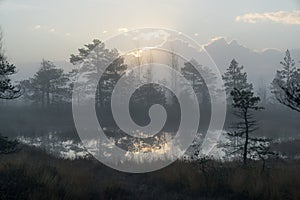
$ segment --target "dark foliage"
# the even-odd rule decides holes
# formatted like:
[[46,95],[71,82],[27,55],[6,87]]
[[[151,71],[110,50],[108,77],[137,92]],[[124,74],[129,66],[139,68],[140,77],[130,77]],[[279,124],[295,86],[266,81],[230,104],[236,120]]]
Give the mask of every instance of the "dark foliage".
[[11,83],[11,79],[8,77],[16,73],[16,66],[8,62],[2,50],[2,38],[1,29],[0,32],[0,99],[14,99],[20,97],[22,94],[21,90],[19,86],[16,86]]
[[285,60],[280,62],[280,63],[283,67],[282,69],[277,71],[276,76],[273,81],[272,84],[273,88],[272,92],[273,92],[277,100],[282,104],[296,111],[300,112],[300,68],[295,66],[295,63],[290,54],[289,50],[287,50],[284,59]]
[[17,149],[18,142],[15,140],[8,140],[8,138],[1,135],[0,136],[0,154],[5,154],[15,152]]
[[300,184],[300,177],[298,171],[300,163],[296,161],[288,161],[284,162],[276,161],[271,161],[273,167],[268,169],[263,173],[261,173],[260,166],[257,162],[252,161],[247,169],[238,164],[240,163],[230,162],[223,163],[209,159],[204,162],[198,164],[194,161],[188,162],[178,161],[164,169],[155,172],[144,174],[129,174],[117,172],[93,160],[88,160],[84,159],[71,161],[59,159],[48,155],[38,149],[23,147],[23,150],[15,154],[10,154],[0,157],[0,198],[4,200],[7,199],[267,199],[300,199],[300,194],[299,190]]

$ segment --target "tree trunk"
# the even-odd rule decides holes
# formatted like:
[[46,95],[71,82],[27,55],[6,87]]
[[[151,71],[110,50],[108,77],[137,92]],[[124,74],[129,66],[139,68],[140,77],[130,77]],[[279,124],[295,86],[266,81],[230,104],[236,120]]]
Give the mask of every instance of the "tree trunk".
[[244,114],[245,128],[245,138],[246,136],[244,146],[243,159],[243,163],[245,167],[247,164],[247,156],[248,150],[249,134],[249,125],[247,116],[247,112],[246,110]]
[[265,166],[266,162],[265,159],[261,157],[262,162],[263,162],[261,171],[261,175],[265,170]]
[[42,105],[40,106],[42,106],[42,110],[45,106],[45,92],[43,87],[42,89],[42,95],[41,99],[42,103],[41,101]]
[[49,108],[50,104],[50,85],[48,82],[46,92],[46,96],[47,100],[46,98],[47,102],[46,101],[47,104],[47,108]]

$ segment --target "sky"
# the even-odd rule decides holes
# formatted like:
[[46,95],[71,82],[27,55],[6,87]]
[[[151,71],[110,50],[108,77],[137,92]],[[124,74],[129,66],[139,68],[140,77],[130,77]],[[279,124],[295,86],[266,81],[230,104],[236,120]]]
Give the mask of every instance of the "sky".
[[217,37],[224,37],[228,40],[236,39],[240,44],[256,50],[261,50],[269,48],[274,48],[282,50],[287,49],[300,48],[300,0],[228,0],[224,1],[212,0],[96,0],[0,0],[0,25],[4,34],[4,44],[7,56],[13,63],[37,62],[43,58],[51,60],[68,60],[71,53],[76,53],[77,49],[96,38],[103,40],[120,32],[143,27],[159,27],[177,30],[190,36],[200,44],[204,44]]

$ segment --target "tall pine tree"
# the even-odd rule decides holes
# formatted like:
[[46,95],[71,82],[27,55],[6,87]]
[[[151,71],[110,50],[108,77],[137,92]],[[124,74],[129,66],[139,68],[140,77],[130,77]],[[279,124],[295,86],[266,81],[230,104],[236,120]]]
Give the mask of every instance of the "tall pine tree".
[[289,50],[287,50],[283,61],[280,62],[281,66],[282,64],[282,69],[277,71],[276,75],[272,83],[272,92],[280,103],[296,111],[300,112],[300,68],[295,67],[295,62],[292,58],[290,54]]
[[0,30],[0,99],[14,99],[19,97],[22,95],[21,88],[18,86],[13,85],[11,81],[10,76],[16,73],[16,66],[8,62],[4,54],[2,47],[2,33]]
[[247,83],[247,76],[246,72],[243,72],[244,67],[243,66],[239,66],[239,63],[234,59],[233,59],[230,64],[230,65],[226,70],[226,71],[222,77],[224,81],[224,84],[227,95],[230,97],[231,92],[235,89],[241,90],[246,89],[251,89],[253,88],[252,84]]
[[[117,81],[126,71],[127,67],[124,63],[124,58],[120,56],[116,49],[110,50],[106,48],[104,43],[99,40],[95,39],[92,43],[86,45],[82,48],[78,49],[79,53],[76,55],[71,54],[70,62],[75,65],[80,63],[82,66],[81,71],[86,74],[87,79],[86,83],[82,83],[82,86],[88,89],[88,85],[97,85],[96,98],[96,106],[101,107],[105,106],[106,107],[110,105],[110,99],[113,88]],[[100,73],[102,73],[99,83],[95,83],[92,81],[96,80]],[[107,65],[108,67],[104,72],[103,70]]]

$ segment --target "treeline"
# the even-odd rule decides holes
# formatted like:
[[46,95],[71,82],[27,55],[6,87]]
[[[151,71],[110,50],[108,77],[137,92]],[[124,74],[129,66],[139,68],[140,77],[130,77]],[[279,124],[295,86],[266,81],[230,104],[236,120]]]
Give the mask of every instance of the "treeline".
[[[21,81],[18,86],[12,86],[9,76],[16,73],[15,66],[8,63],[4,56],[1,57],[3,75],[8,83],[2,83],[1,99],[17,98],[21,105],[30,105],[32,109],[31,117],[44,118],[45,123],[58,122],[51,126],[58,127],[66,123],[74,130],[72,120],[71,103],[85,104],[86,98],[95,98],[95,106],[100,124],[106,126],[116,127],[111,111],[111,96],[115,85],[122,76],[127,76],[127,79],[132,81],[151,80],[157,76],[150,67],[140,74],[128,73],[133,66],[129,65],[125,57],[121,56],[117,50],[106,48],[104,43],[98,40],[92,42],[79,49],[77,55],[70,55],[70,61],[75,67],[67,72],[50,61],[42,60],[40,69],[29,79]],[[266,91],[258,91],[256,97],[252,84],[247,82],[247,74],[234,58],[223,76],[224,84],[228,99],[228,108],[229,112],[225,126],[227,131],[235,123],[233,131],[236,138],[244,131],[247,136],[251,132],[259,132],[255,118],[259,115],[254,111],[261,110],[266,104]],[[130,101],[130,110],[133,120],[141,125],[149,124],[148,110],[154,104],[163,105],[166,109],[168,117],[164,130],[175,131],[180,121],[180,106],[175,96],[166,88],[157,84],[147,84],[136,90]],[[169,65],[174,69],[179,70],[191,85],[198,99],[202,117],[198,131],[203,132],[207,130],[211,115],[210,95],[217,95],[220,88],[215,85],[216,75],[208,68],[193,60],[180,63],[176,57],[171,56]],[[299,111],[299,68],[287,50],[284,59],[280,64],[284,67],[278,71],[272,83],[272,93],[279,102],[294,110]],[[81,82],[77,82],[77,90],[83,90],[85,95],[81,96],[72,95],[74,83],[80,73],[85,76]],[[145,59],[136,56],[134,66],[150,63],[154,58],[148,54]],[[34,119],[26,123],[31,127],[38,126],[44,122]],[[169,74],[169,82],[174,85],[179,85],[173,74]],[[241,128],[241,122],[233,122],[237,119],[248,121],[244,128]],[[188,95],[184,87],[179,87],[180,95]],[[96,77],[102,72],[101,80],[95,84]],[[241,144],[235,141],[236,151]],[[91,89],[93,85],[97,87],[96,92]],[[230,115],[231,111],[235,112],[236,116]],[[196,68],[201,69],[201,73],[197,72]],[[101,70],[107,65],[105,72]],[[269,116],[271,122],[273,116]],[[241,118],[241,114],[246,117]],[[203,73],[205,77],[205,83]]]
[[[86,91],[88,96],[91,84],[97,84],[96,94],[90,94],[95,96],[96,107],[109,107],[112,92],[117,81],[124,75],[128,76],[128,80],[145,79],[149,80],[153,79],[155,75],[149,67],[143,74],[126,73],[133,67],[124,62],[124,58],[119,54],[117,50],[110,50],[105,47],[105,44],[98,40],[93,40],[93,42],[79,49],[77,55],[71,55],[70,62],[75,66],[71,71],[67,72],[47,60],[42,60],[40,70],[34,74],[34,76],[26,80],[21,81],[20,86],[25,90],[22,99],[27,103],[33,103],[41,108],[65,106],[64,105],[72,102],[72,96],[73,84],[79,73],[85,73],[86,78],[79,88]],[[278,71],[271,85],[271,91],[279,102],[295,110],[299,111],[299,97],[297,92],[299,75],[299,66],[298,68],[287,49],[284,61],[280,62],[284,69]],[[186,62],[182,66],[173,59],[170,64],[174,69],[179,69],[183,75],[188,81],[192,87],[198,98],[200,103],[210,104],[210,95],[208,90],[216,92],[220,89],[215,87],[216,76],[210,69],[198,63],[194,60]],[[138,105],[149,107],[150,104],[158,103],[163,105],[170,104],[177,101],[171,99],[166,93],[166,88],[156,85],[149,85],[138,89],[132,99]],[[243,66],[238,68],[238,63],[234,58],[229,67],[223,76],[226,91],[228,96],[230,96],[230,92],[233,88],[244,87],[248,84],[249,89],[253,89],[252,83],[243,83],[243,79],[247,77],[246,73],[242,72]],[[268,95],[266,90],[259,88],[256,93],[265,104]],[[84,97],[73,96],[75,102],[84,102]],[[99,83],[91,83],[96,80],[95,77],[102,73]],[[138,58],[137,65],[145,64],[150,61],[142,63],[141,58]],[[176,81],[170,73],[170,81],[176,85]],[[195,67],[203,71],[202,77]],[[208,77],[204,79],[210,83],[204,83],[203,74]],[[102,72],[104,66],[108,65],[106,70]],[[184,96],[184,88],[179,88],[183,94]],[[207,89],[207,84],[211,87]]]
[[[127,79],[133,81],[141,81],[141,79],[146,79],[150,81],[154,78],[155,74],[153,74],[152,69],[148,68],[145,72],[138,74],[126,73],[133,67],[124,62],[124,57],[120,56],[116,50],[110,50],[105,48],[105,44],[98,40],[94,40],[91,44],[84,45],[84,47],[79,49],[77,55],[71,55],[70,62],[76,67],[66,74],[63,69],[56,66],[50,61],[46,60],[42,60],[40,70],[32,77],[27,80],[20,81],[20,85],[24,88],[25,92],[22,98],[26,103],[30,102],[42,108],[47,108],[53,106],[63,105],[72,101],[72,96],[73,84],[80,73],[84,74],[85,80],[80,82],[81,86],[76,88],[87,92],[86,94],[95,96],[96,107],[103,108],[110,106],[110,100],[112,92],[116,83],[123,75],[127,76]],[[212,73],[210,69],[199,64],[194,59],[189,62],[184,63],[184,66],[179,66],[178,62],[173,64],[173,68],[179,69],[184,76],[190,83],[201,103],[202,102],[209,103],[210,99],[207,85],[199,72],[195,68],[195,66],[199,67],[207,77],[207,79],[212,87],[217,76]],[[167,95],[166,89],[161,86],[153,84],[149,84],[138,89],[132,99],[137,106],[142,106],[147,107],[155,103],[164,105],[171,104],[176,100],[169,100],[170,96]],[[84,103],[85,97],[73,96],[75,102],[80,103]],[[91,94],[91,85],[97,85],[96,94]],[[100,73],[103,73],[98,83],[92,83]],[[172,85],[177,83],[171,73],[170,80],[164,81],[172,81]],[[139,60],[138,65],[146,64]],[[106,65],[108,66],[104,72],[102,71]],[[182,92],[184,96],[184,88],[180,88]]]
[[[24,92],[22,96],[19,100],[21,104],[30,105],[34,108],[44,111],[53,111],[69,113],[72,102],[84,105],[88,98],[95,98],[95,107],[101,124],[107,126],[116,126],[111,112],[111,95],[118,80],[123,76],[127,76],[129,88],[131,81],[142,82],[146,81],[150,82],[157,76],[149,66],[145,71],[137,73],[129,72],[132,68],[116,50],[111,50],[106,48],[104,43],[98,40],[93,40],[93,42],[84,46],[83,48],[78,49],[78,54],[70,56],[70,61],[74,66],[73,70],[66,72],[50,61],[46,60],[42,60],[40,69],[31,78],[21,81],[20,84]],[[130,112],[134,120],[139,124],[144,125],[149,123],[148,110],[154,104],[159,104],[164,106],[168,114],[168,118],[164,130],[175,131],[180,121],[180,107],[176,98],[173,93],[163,86],[165,83],[161,82],[162,85],[154,84],[147,84],[137,89],[131,98],[130,105]],[[217,88],[213,85],[216,78],[210,69],[199,64],[194,60],[186,62],[181,67],[174,57],[171,61],[173,68],[179,69],[190,84],[197,96],[200,104],[201,109],[204,113],[199,130],[204,131],[207,129],[210,117],[210,100],[209,91],[205,82],[201,74],[195,69],[195,65],[203,71],[211,87],[210,90],[211,94],[217,94]],[[170,80],[164,80],[169,81],[174,85],[178,84],[177,87],[181,95],[191,95],[186,93],[185,88],[180,86],[173,74],[170,74]],[[81,96],[72,93],[74,88],[74,83],[80,74],[84,76],[83,81],[78,81],[76,90],[82,90],[85,95]],[[134,60],[136,66],[151,62],[148,58],[152,55],[147,55],[145,59]],[[95,82],[100,73],[102,73],[101,77],[98,83]],[[97,87],[96,92],[93,93],[93,86]],[[108,65],[105,71],[101,71]],[[127,89],[125,84],[124,90]]]

